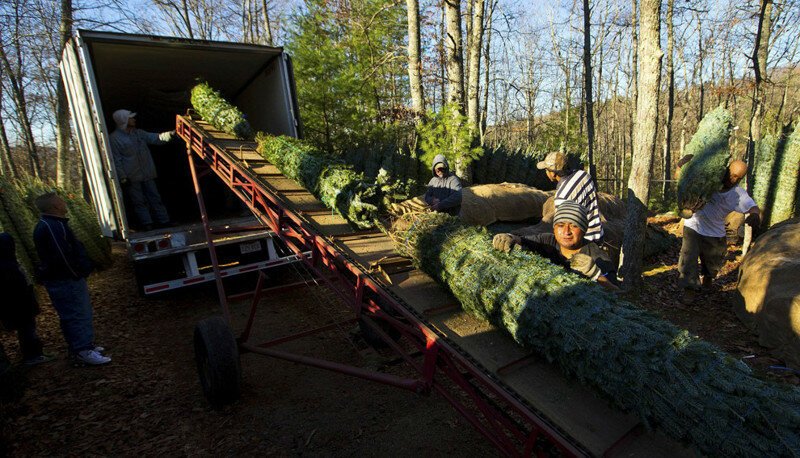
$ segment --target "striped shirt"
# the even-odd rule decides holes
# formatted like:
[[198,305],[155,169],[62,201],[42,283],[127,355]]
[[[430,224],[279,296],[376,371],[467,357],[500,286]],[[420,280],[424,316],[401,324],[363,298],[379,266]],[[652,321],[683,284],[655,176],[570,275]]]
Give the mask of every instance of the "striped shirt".
[[588,241],[597,241],[602,238],[603,232],[596,190],[590,175],[586,172],[582,170],[578,170],[568,175],[563,177],[559,180],[554,198],[554,205],[557,207],[567,200],[571,200],[581,205],[586,209],[588,218],[588,228],[584,237]]

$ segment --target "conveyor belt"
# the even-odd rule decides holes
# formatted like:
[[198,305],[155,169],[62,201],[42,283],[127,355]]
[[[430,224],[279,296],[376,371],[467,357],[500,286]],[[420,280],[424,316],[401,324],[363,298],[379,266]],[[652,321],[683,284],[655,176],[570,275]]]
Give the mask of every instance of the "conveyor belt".
[[[420,270],[412,270],[391,275],[391,286],[376,277],[371,277],[420,320],[435,331],[501,387],[552,425],[565,438],[590,455],[639,456],[670,456],[693,455],[690,451],[661,434],[641,431],[638,419],[611,407],[591,390],[564,376],[557,367],[526,351],[499,329],[462,311],[453,296]],[[375,231],[356,231],[340,216],[325,208],[319,200],[296,183],[280,174],[278,169],[263,159],[255,150],[255,143],[239,141],[199,120],[191,120],[191,125],[213,140],[214,144],[237,162],[239,166],[284,203],[287,208],[300,215],[311,224],[316,232],[334,246],[351,262],[368,272],[370,263],[395,254],[390,237]]]

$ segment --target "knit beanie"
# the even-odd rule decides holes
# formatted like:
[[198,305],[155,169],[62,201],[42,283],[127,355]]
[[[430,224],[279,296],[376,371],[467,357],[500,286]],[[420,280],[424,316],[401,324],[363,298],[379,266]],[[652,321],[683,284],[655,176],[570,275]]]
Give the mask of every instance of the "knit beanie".
[[560,204],[556,209],[552,224],[554,225],[562,221],[571,223],[580,228],[585,232],[588,228],[588,219],[586,211],[583,206],[571,200],[567,200]]

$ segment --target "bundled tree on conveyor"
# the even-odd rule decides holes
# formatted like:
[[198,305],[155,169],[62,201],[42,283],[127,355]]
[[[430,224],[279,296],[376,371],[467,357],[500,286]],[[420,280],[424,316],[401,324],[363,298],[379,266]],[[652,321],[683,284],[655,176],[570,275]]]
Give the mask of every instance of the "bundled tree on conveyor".
[[249,123],[245,118],[245,116],[238,108],[231,104],[207,83],[203,82],[193,87],[191,91],[191,102],[194,109],[203,119],[215,127],[242,140],[249,140],[253,138],[254,133]]
[[467,312],[487,320],[504,329],[522,346],[536,351],[559,364],[565,372],[594,387],[624,409],[635,411],[646,425],[656,427],[677,439],[695,444],[703,454],[741,456],[800,456],[800,389],[763,381],[753,377],[747,366],[714,346],[605,291],[589,280],[568,272],[532,252],[515,250],[508,254],[493,249],[490,236],[484,229],[464,226],[455,218],[439,212],[402,216],[392,234],[399,252],[412,257],[418,267],[449,288]]
[[380,191],[376,184],[365,181],[363,173],[359,173],[332,158],[322,154],[303,141],[291,137],[275,136],[259,133],[256,138],[258,145],[258,152],[286,176],[298,182],[310,192],[318,196],[327,207],[335,210],[353,224],[360,228],[372,227],[378,216],[378,211],[381,200]]
[[697,131],[686,148],[686,155],[693,155],[692,160],[682,168],[678,184],[678,209],[681,217],[688,218],[696,211],[701,208],[712,195],[721,190],[726,170],[731,157],[729,149],[729,139],[732,128],[732,116],[725,108],[720,107],[705,115],[698,126]]

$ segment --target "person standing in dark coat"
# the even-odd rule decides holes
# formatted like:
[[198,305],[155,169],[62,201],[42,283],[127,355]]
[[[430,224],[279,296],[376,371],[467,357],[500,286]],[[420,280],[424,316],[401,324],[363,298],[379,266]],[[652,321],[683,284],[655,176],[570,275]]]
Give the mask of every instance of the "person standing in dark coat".
[[35,204],[40,213],[40,219],[34,230],[33,238],[40,260],[38,273],[59,316],[61,328],[70,353],[77,363],[92,365],[108,364],[112,359],[102,354],[103,348],[94,345],[93,311],[86,279],[94,268],[83,245],[76,237],[68,224],[66,202],[55,193],[50,192],[36,198]]
[[39,312],[39,308],[33,288],[26,276],[22,271],[16,258],[15,241],[10,234],[4,232],[0,234],[0,289],[3,295],[3,300],[0,306],[0,320],[5,328],[16,331],[24,364],[33,365],[51,361],[52,357],[43,353],[43,345],[37,334],[35,317]]
[[453,215],[459,215],[462,196],[462,185],[460,180],[454,173],[450,172],[448,162],[444,155],[440,154],[435,156],[432,165],[432,170],[433,176],[427,185],[427,189],[423,199],[433,211],[444,212]]

